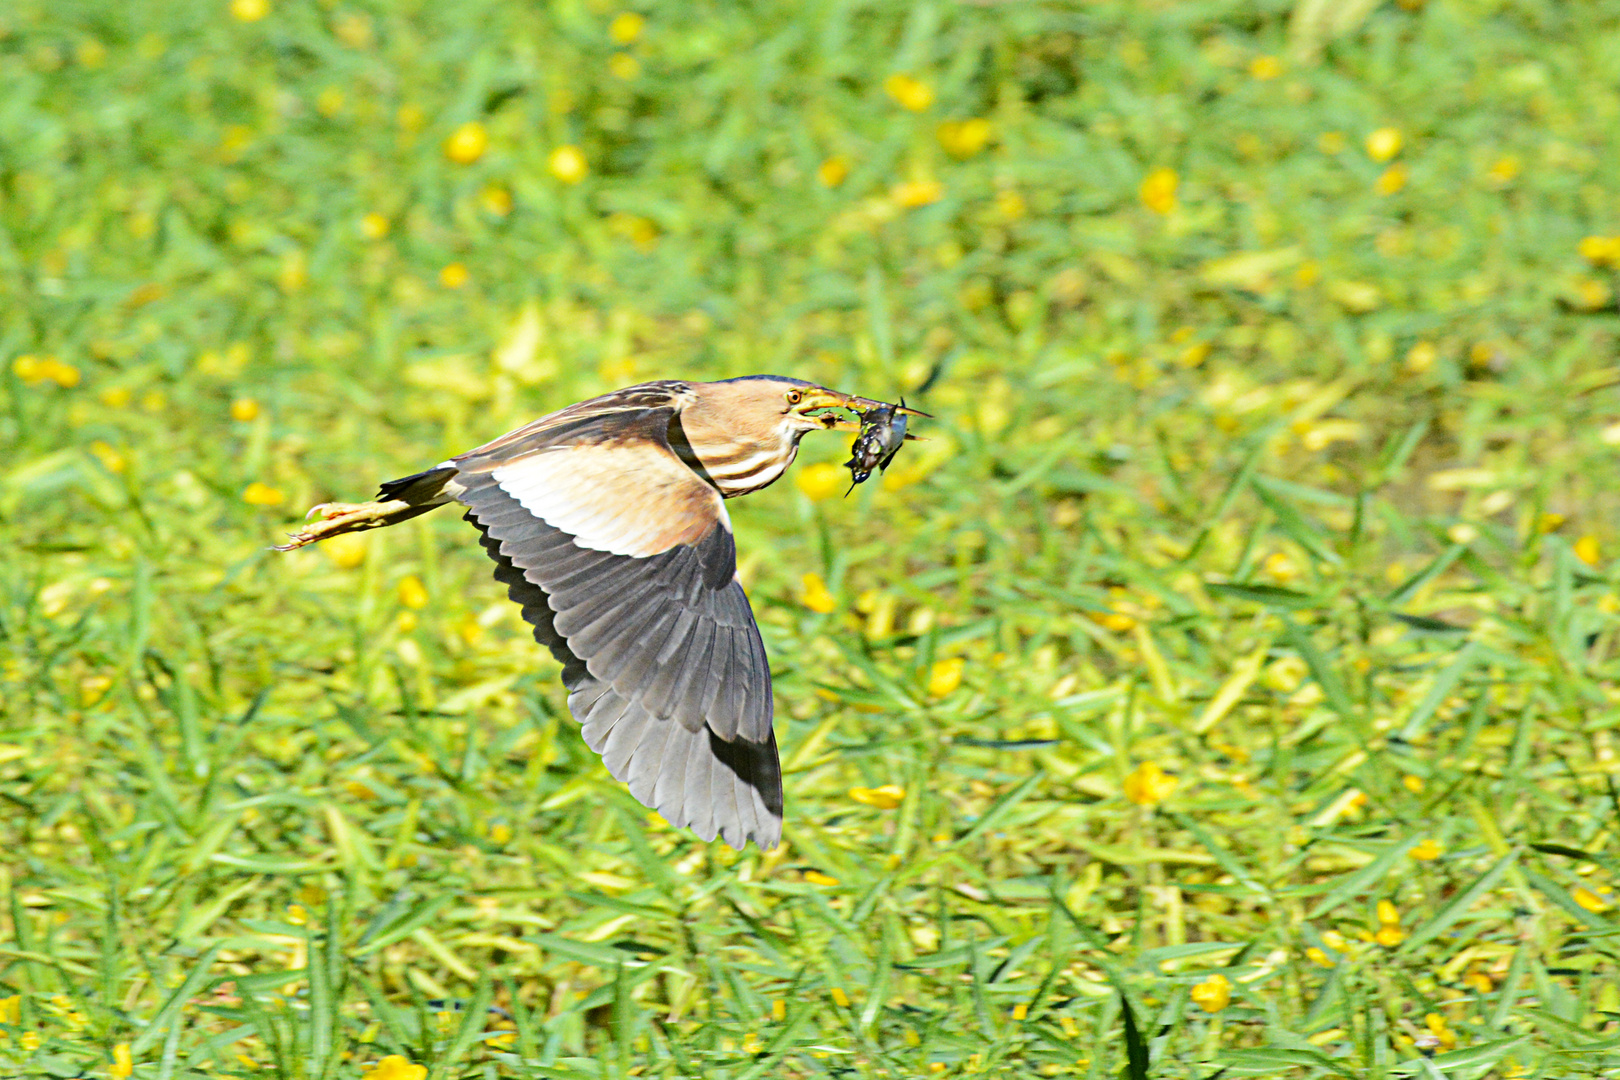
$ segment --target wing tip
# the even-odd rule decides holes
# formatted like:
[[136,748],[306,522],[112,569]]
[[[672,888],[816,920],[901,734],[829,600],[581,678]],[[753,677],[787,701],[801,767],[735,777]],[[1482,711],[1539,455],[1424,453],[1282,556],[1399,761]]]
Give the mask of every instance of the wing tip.
[[[671,826],[688,830],[706,843],[718,839],[740,851],[751,841],[763,851],[774,849],[781,841],[782,821],[779,770],[774,737],[763,743],[725,742],[707,728],[695,733],[672,721],[655,719],[643,713],[631,718],[632,706],[606,730],[598,728],[586,742],[602,756],[610,775],[626,785],[635,800],[662,816]],[[621,730],[629,718],[635,731]]]

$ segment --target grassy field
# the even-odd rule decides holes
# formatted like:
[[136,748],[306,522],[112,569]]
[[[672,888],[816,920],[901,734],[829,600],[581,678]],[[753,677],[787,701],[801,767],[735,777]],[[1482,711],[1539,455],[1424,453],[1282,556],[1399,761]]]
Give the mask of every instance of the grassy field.
[[[1519,0],[645,4],[306,0],[12,0],[0,9],[0,1045],[0,1076],[188,1078],[1112,1076],[1127,1068],[1129,1015],[1158,1077],[1596,1077],[1620,1071],[1620,579],[1620,401],[1620,93],[1620,3]],[[744,578],[773,659],[787,788],[786,844],[737,853],[650,819],[580,742],[557,676],[453,512],[287,556],[267,551],[314,502],[354,498],[569,402],[644,378],[790,374],[934,412],[886,477],[843,499],[845,442],[812,436],[788,481],[732,506]]]

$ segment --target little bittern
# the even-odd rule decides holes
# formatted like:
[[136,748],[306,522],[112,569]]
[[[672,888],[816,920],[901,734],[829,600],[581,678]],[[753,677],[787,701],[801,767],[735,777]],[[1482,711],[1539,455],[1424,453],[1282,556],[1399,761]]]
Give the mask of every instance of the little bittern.
[[391,525],[453,501],[461,504],[536,638],[562,663],[569,707],[588,744],[640,802],[708,841],[718,833],[730,846],[775,847],[782,831],[783,788],[772,722],[774,709],[768,659],[747,598],[736,578],[736,550],[724,501],[772,484],[794,460],[801,437],[812,430],[858,430],[830,408],[869,413],[886,405],[786,377],[754,376],[710,383],[663,381],[641,384],[570,406],[416,475],[382,484],[377,502],[316,506],[320,520],[292,537],[284,551],[348,531]]

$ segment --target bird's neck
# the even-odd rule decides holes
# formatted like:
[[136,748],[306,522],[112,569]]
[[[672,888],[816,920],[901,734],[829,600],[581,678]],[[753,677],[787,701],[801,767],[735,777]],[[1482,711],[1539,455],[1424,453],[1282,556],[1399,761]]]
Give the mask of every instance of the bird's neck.
[[724,498],[735,498],[764,488],[775,482],[792,463],[797,453],[798,438],[795,432],[783,432],[773,441],[727,438],[712,430],[705,431],[700,452],[677,424],[671,424],[671,447],[682,461],[715,487]]
[[712,481],[725,498],[735,498],[767,487],[778,479],[792,463],[797,454],[797,440],[789,437],[780,445],[774,446],[755,443],[733,446],[724,454],[716,455],[714,465],[704,463]]

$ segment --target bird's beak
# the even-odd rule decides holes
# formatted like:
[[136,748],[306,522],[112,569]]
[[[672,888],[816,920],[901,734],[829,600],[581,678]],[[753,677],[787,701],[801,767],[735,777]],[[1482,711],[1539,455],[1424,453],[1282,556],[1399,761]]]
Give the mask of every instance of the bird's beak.
[[[819,422],[822,429],[857,432],[861,430],[861,424],[857,421],[848,420],[834,413],[823,412],[813,416],[809,415],[823,409],[842,409],[859,414],[887,404],[876,400],[859,397],[820,387],[806,389],[804,397],[794,410],[797,414]],[[904,406],[897,406],[895,411],[905,415],[931,418],[929,414]]]
[[823,412],[819,410],[838,409],[858,411],[863,400],[840,392],[819,387],[807,388],[801,401],[793,408],[795,414],[817,424],[824,430],[858,431],[860,425],[832,412]]

